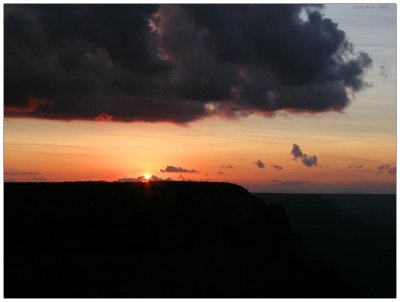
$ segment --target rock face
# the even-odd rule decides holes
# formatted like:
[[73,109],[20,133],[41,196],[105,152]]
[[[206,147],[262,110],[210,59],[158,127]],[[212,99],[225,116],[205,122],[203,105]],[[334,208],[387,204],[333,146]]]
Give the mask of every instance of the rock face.
[[281,297],[314,296],[303,287],[304,266],[302,259],[301,235],[291,233],[289,220],[283,207],[276,205],[268,205],[237,185],[220,183],[173,182],[121,183],[84,182],[80,183],[5,183],[5,297],[29,297],[90,297],[94,298],[123,297]]

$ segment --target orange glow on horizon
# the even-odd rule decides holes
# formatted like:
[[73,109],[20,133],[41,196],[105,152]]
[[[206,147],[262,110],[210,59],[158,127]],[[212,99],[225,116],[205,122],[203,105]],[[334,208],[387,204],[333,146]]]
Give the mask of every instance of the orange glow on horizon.
[[[294,121],[290,124],[279,124],[280,120],[268,120],[256,117],[250,117],[243,121],[231,122],[214,119],[200,122],[188,127],[176,127],[163,124],[75,122],[65,122],[25,119],[6,119],[4,126],[4,161],[5,179],[9,181],[75,181],[96,180],[115,181],[143,176],[143,181],[147,182],[151,180],[153,175],[162,179],[180,180],[180,173],[183,179],[197,181],[203,180],[234,183],[250,188],[257,187],[266,188],[289,182],[332,183],[370,183],[395,182],[395,174],[377,170],[378,165],[396,165],[396,145],[395,134],[366,134],[327,130],[321,134],[322,121],[318,121],[320,127],[308,128],[304,126],[292,127]],[[315,154],[318,158],[318,167],[306,167],[300,160],[294,161],[290,152],[293,143],[297,143],[310,156]],[[159,168],[168,166],[180,167],[189,171],[193,169],[198,172],[162,172]],[[362,169],[347,167],[353,163],[362,164]],[[253,163],[260,159],[265,165],[263,169]]]

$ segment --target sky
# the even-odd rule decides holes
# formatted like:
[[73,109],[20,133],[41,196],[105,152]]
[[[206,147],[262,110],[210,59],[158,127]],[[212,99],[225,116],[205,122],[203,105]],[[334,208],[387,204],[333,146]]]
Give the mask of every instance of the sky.
[[254,192],[325,193],[396,193],[396,5],[381,5],[327,4],[323,6],[277,5],[18,5],[6,4],[4,8],[4,181],[76,181],[91,180],[120,181],[138,180],[154,175],[154,179],[218,181],[237,183]]

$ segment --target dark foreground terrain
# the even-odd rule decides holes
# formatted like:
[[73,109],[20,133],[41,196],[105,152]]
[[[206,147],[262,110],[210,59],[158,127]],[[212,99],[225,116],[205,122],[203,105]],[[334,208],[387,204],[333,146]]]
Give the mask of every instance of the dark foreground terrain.
[[268,204],[278,204],[284,207],[290,219],[292,231],[302,233],[304,259],[326,261],[335,265],[341,278],[365,292],[368,297],[375,297],[388,298],[396,296],[396,195],[366,194],[269,194],[262,193],[254,195],[262,199]]
[[12,298],[37,297],[93,297],[260,297],[365,297],[367,293],[342,278],[335,263],[324,257],[309,259],[303,256],[302,234],[291,231],[289,218],[283,206],[268,204],[237,185],[217,183],[174,182],[125,183],[84,182],[80,183],[5,183],[5,238],[4,281],[5,297]]

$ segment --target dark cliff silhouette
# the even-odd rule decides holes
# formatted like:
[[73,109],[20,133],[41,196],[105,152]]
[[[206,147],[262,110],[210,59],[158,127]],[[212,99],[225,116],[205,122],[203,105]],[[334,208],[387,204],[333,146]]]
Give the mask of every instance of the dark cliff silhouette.
[[281,205],[268,205],[238,185],[222,183],[173,182],[124,183],[81,182],[75,183],[5,183],[5,256],[4,267],[5,297],[20,298],[28,297],[45,298],[89,297],[96,298],[121,297],[186,297],[190,298],[203,297],[364,297],[364,293],[345,283],[338,274],[335,266],[325,261],[311,261],[303,259],[302,235],[291,231],[289,218]]

